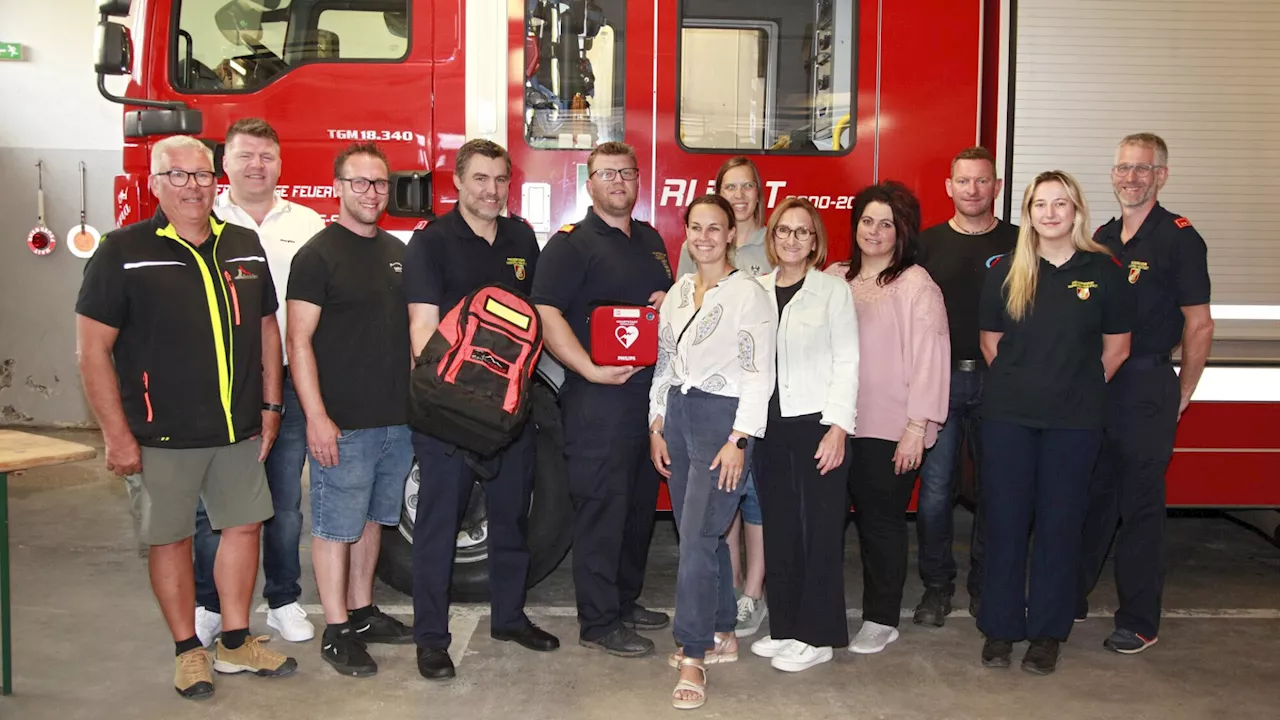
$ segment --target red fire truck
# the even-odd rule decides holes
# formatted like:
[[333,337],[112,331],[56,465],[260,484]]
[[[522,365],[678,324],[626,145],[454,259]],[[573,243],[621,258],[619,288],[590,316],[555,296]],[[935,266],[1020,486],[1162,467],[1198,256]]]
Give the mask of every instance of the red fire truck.
[[[233,120],[246,116],[266,117],[281,135],[285,161],[279,193],[331,217],[337,212],[330,172],[332,157],[350,141],[378,141],[395,171],[386,228],[405,239],[418,221],[449,211],[456,198],[451,176],[455,150],[467,139],[486,136],[509,148],[514,162],[510,210],[529,220],[543,242],[561,225],[581,218],[589,202],[584,189],[587,155],[597,143],[619,139],[635,147],[642,170],[637,217],[651,218],[674,256],[683,238],[680,209],[708,189],[720,164],[736,154],[751,155],[763,174],[762,200],[771,207],[786,196],[805,195],[822,211],[832,235],[832,259],[848,257],[853,193],[881,177],[902,180],[920,192],[927,224],[943,221],[953,210],[941,183],[957,150],[980,142],[995,147],[1001,118],[1001,2],[818,0],[789,4],[760,0],[104,0],[97,69],[102,94],[124,105],[124,169],[115,182],[117,226],[139,221],[155,211],[147,186],[150,147],[162,137],[183,132],[207,141],[220,161],[222,135]],[[1169,471],[1169,504],[1198,506],[1278,506],[1280,487],[1269,475],[1280,405],[1261,402],[1196,402],[1181,424],[1178,455]],[[561,430],[555,396],[563,371],[551,361],[543,364],[533,417],[539,429],[537,476],[530,528],[534,583],[562,560],[570,541]],[[478,488],[458,543],[454,598],[480,598],[487,590],[486,527]],[[410,542],[420,468],[408,479],[402,525],[384,540],[381,577],[408,593]],[[128,76],[122,93],[106,89],[107,76]]]

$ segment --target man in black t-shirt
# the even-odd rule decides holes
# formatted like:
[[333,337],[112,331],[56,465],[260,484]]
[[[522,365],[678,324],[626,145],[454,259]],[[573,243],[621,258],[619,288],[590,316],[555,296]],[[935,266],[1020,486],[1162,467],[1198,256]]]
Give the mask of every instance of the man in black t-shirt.
[[597,146],[588,159],[588,188],[594,204],[580,224],[565,226],[550,239],[539,261],[533,296],[543,322],[545,345],[568,370],[560,394],[571,497],[574,505],[573,566],[580,627],[580,645],[623,657],[640,657],[654,652],[654,642],[633,632],[637,629],[661,629],[671,621],[666,614],[647,610],[639,605],[660,477],[649,460],[648,395],[653,368],[601,367],[591,361],[588,317],[593,304],[615,302],[659,306],[673,279],[663,240],[650,225],[631,218],[640,179],[634,150],[622,143],[610,142]]
[[[993,204],[1003,185],[996,176],[994,156],[983,147],[971,147],[959,153],[952,161],[951,177],[946,180],[946,188],[956,207],[953,218],[920,233],[918,262],[927,269],[944,294],[950,332],[953,363],[948,417],[921,469],[917,518],[919,571],[925,587],[924,595],[914,614],[914,623],[941,628],[949,614],[957,570],[952,549],[954,481],[962,441],[967,444],[976,466],[979,448],[976,421],[986,366],[979,348],[978,309],[985,274],[998,257],[1013,250],[1019,229],[994,217]],[[982,540],[980,534],[981,514],[975,515],[971,547],[971,567],[966,581],[973,615],[981,593]]]
[[287,296],[287,336],[292,378],[307,421],[314,567],[327,625],[321,645],[322,657],[342,675],[371,676],[378,668],[363,646],[370,642],[405,644],[413,641],[410,629],[373,606],[372,589],[383,526],[395,526],[399,520],[405,479],[413,462],[408,425],[408,383],[411,364],[407,313],[401,286],[404,244],[376,225],[388,202],[389,174],[385,156],[376,145],[371,143],[350,145],[335,161],[335,193],[341,198],[339,219],[311,239],[296,255],[291,266]]
[[[404,284],[413,354],[419,356],[444,316],[475,289],[497,282],[529,295],[540,250],[533,230],[522,221],[501,215],[507,204],[511,171],[510,158],[504,147],[487,140],[471,140],[459,148],[453,177],[459,198],[455,209],[412,235],[405,254]],[[451,641],[448,624],[449,588],[460,521],[471,499],[476,476],[464,450],[415,429],[412,439],[419,466],[430,468],[431,480],[420,485],[413,535],[413,577],[414,631],[419,673],[429,680],[455,677],[455,668],[447,651]],[[528,421],[519,437],[499,454],[495,474],[483,483],[488,523],[491,636],[541,652],[559,648],[558,639],[533,625],[524,612],[530,557],[527,541],[528,514],[534,475],[535,427]]]

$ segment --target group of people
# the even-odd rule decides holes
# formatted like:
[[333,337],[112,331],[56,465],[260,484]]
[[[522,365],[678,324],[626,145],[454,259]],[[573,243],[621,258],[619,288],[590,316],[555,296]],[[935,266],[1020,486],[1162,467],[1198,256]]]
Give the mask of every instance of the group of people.
[[[1155,196],[1167,178],[1167,147],[1156,135],[1128,136],[1118,145],[1112,179],[1123,214],[1090,237],[1089,212],[1077,182],[1064,171],[1043,172],[1026,188],[1020,229],[995,218],[992,205],[1001,188],[990,152],[973,147],[958,154],[945,183],[956,209],[950,221],[921,232],[920,204],[908,186],[884,181],[856,194],[851,258],[828,265],[828,234],[818,210],[804,198],[785,198],[765,216],[759,171],[746,157],[724,163],[712,193],[690,202],[676,274],[662,237],[632,215],[641,179],[635,151],[623,143],[601,143],[588,157],[587,216],[553,235],[541,251],[530,226],[505,214],[512,167],[507,150],[487,140],[471,140],[456,151],[456,208],[416,232],[407,245],[378,227],[390,192],[389,165],[376,144],[353,144],[334,160],[339,215],[333,224],[274,193],[282,168],[279,137],[266,121],[250,118],[233,123],[226,136],[227,191],[218,195],[210,150],[190,137],[166,138],[153,147],[150,187],[161,207],[154,218],[112,232],[88,264],[76,308],[80,364],[87,396],[103,429],[108,469],[133,480],[155,595],[175,641],[175,689],[186,698],[212,696],[212,672],[289,676],[298,664],[248,632],[261,541],[269,626],[290,642],[310,641],[316,629],[299,603],[302,468],[309,463],[313,566],[325,619],[320,655],[340,674],[365,677],[377,671],[368,643],[416,644],[418,671],[428,679],[454,678],[447,613],[455,540],[477,471],[464,451],[408,425],[408,372],[447,310],[480,286],[500,282],[530,296],[541,318],[546,349],[567,369],[560,394],[573,522],[573,567],[581,646],[624,658],[652,655],[656,643],[638,632],[666,628],[673,619],[639,604],[661,475],[668,482],[681,543],[674,621],[675,707],[696,708],[706,701],[706,666],[737,661],[738,640],[770,627],[750,648],[780,670],[798,672],[832,660],[834,647],[872,655],[896,640],[908,562],[907,509],[919,476],[919,569],[926,589],[913,618],[921,626],[943,626],[955,592],[952,515],[960,450],[967,443],[980,482],[968,590],[987,666],[1008,667],[1014,642],[1032,641],[1021,667],[1051,673],[1074,620],[1081,620],[1119,522],[1116,570],[1121,600],[1109,649],[1136,653],[1156,641],[1160,613],[1163,480],[1177,422],[1204,367],[1212,334],[1205,244],[1188,221],[1161,208]],[[492,636],[540,652],[561,644],[524,614],[535,440],[531,422],[486,471]],[[413,535],[413,625],[408,627],[373,604],[373,578],[383,529],[400,520],[405,480],[415,456],[422,468]],[[600,366],[590,356],[589,311],[603,300],[659,309],[658,361],[654,367]],[[862,625],[850,642],[844,601],[844,529],[852,500],[863,568]],[[1033,521],[1035,538],[1029,590],[1026,563]],[[1181,344],[1181,374],[1170,364]]]

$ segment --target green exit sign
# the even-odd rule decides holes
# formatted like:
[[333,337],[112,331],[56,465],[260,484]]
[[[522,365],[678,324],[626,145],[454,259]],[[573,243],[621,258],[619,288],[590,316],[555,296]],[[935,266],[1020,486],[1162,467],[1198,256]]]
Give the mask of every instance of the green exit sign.
[[14,43],[0,42],[0,60],[23,60],[23,46],[19,43]]

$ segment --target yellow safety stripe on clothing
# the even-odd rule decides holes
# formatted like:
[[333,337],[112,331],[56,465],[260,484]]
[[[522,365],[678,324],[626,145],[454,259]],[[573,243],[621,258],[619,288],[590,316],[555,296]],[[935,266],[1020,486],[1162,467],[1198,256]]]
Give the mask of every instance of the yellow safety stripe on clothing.
[[[215,267],[211,277],[210,270],[195,248],[181,238],[171,223],[155,232],[159,236],[169,238],[188,250],[195,258],[197,266],[201,271],[214,339],[217,364],[220,399],[226,419],[230,443],[236,441],[232,410],[231,380],[233,376],[233,368],[224,339],[231,335],[231,322],[228,316],[225,327],[218,311],[218,305],[212,279],[216,276],[225,301],[226,293],[225,283]],[[210,225],[214,238],[214,257],[216,263],[217,243],[225,225],[211,216]]]

